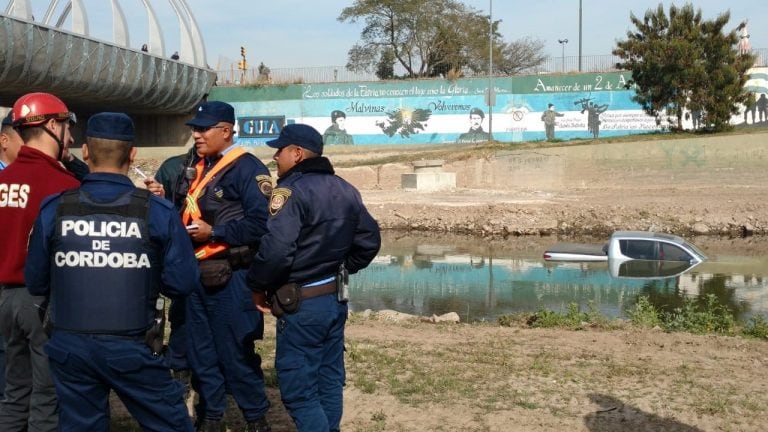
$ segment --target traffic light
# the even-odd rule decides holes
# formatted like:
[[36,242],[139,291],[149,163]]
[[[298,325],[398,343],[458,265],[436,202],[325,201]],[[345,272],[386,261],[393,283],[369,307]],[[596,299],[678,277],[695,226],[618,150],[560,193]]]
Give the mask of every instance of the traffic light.
[[247,62],[244,58],[244,60],[242,60],[242,70],[247,70]]
[[246,52],[245,48],[241,46],[240,49],[240,53],[241,57],[245,58]]

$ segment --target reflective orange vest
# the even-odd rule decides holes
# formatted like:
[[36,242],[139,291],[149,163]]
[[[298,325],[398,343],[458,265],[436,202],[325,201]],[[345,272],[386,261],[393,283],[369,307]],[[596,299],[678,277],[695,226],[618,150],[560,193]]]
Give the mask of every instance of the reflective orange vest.
[[[204,157],[196,164],[196,176],[189,188],[182,217],[183,224],[187,225],[194,220],[199,220],[203,218],[198,204],[198,200],[208,183],[213,180],[218,173],[248,152],[241,147],[235,147],[229,151],[203,176],[205,161]],[[229,245],[222,242],[210,242],[195,249],[195,255],[198,260],[204,260],[228,249]]]

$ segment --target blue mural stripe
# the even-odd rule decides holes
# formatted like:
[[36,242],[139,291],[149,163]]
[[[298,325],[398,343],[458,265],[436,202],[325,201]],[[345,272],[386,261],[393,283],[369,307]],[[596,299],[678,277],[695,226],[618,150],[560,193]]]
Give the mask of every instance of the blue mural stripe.
[[[561,75],[542,75],[446,80],[425,80],[312,84],[212,89],[210,99],[227,101],[235,105],[238,121],[239,143],[246,145],[261,145],[268,139],[274,138],[287,123],[307,123],[323,133],[326,144],[380,145],[393,144],[431,144],[486,141],[492,117],[494,139],[505,142],[517,142],[550,139],[584,139],[665,131],[668,126],[647,115],[633,99],[634,90],[626,87],[631,77],[628,72],[610,72]],[[755,93],[767,93],[768,73],[764,68],[757,68],[751,72],[747,89]],[[496,94],[494,106],[488,107],[485,96],[490,83]],[[686,113],[682,127],[694,128],[693,120],[700,117]],[[732,124],[740,124],[740,115],[733,115]]]

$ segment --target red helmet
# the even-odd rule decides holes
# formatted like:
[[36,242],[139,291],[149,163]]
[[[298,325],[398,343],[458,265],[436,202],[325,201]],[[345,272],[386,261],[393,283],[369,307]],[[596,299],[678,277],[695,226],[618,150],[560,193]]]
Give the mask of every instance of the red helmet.
[[65,104],[57,97],[49,93],[35,92],[21,96],[14,104],[11,112],[14,126],[34,126],[39,125],[50,119],[75,121],[74,113],[70,112]]

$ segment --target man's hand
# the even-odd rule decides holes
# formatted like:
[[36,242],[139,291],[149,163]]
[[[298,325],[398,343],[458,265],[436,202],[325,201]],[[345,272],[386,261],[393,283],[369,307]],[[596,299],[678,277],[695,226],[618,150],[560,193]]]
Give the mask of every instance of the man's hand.
[[267,305],[266,300],[266,294],[263,292],[252,292],[252,300],[257,309],[264,314],[271,313],[271,308]]
[[163,198],[165,197],[165,193],[163,185],[155,180],[154,177],[148,177],[150,178],[144,179],[144,183],[147,189],[153,194],[159,197]]
[[193,241],[200,243],[206,242],[210,240],[211,236],[212,226],[200,219],[196,219],[188,226],[187,231]]

